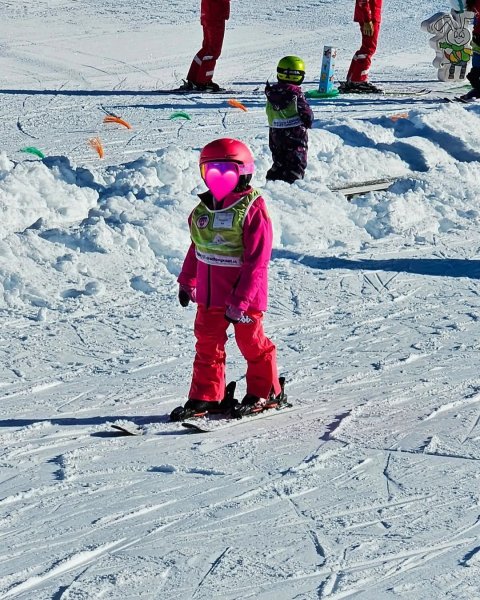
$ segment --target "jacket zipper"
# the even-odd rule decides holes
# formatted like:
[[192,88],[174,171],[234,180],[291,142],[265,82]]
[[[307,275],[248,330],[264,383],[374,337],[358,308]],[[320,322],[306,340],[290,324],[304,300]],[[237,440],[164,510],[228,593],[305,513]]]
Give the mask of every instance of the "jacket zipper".
[[207,309],[210,307],[211,293],[210,287],[211,285],[210,271],[211,267],[209,263],[207,266],[207,284],[208,282],[207,289],[208,289],[207,294]]

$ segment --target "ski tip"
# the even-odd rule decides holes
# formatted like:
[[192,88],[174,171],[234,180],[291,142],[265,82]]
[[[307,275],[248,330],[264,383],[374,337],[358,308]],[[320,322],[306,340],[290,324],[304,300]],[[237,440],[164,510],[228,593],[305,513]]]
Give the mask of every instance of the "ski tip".
[[205,433],[209,432],[209,429],[201,427],[200,425],[191,422],[185,421],[181,423],[181,426],[188,430],[189,432],[194,433]]
[[145,433],[143,429],[133,424],[121,425],[123,424],[112,423],[111,428],[117,431],[119,435],[130,436],[139,436]]

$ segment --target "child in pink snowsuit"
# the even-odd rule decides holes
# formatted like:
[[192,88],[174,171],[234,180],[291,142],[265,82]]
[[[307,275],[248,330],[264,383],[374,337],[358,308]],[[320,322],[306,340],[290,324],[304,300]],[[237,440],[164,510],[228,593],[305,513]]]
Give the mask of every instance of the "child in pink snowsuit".
[[199,194],[200,202],[189,217],[191,241],[179,278],[179,302],[185,307],[190,301],[198,303],[194,329],[196,348],[189,398],[180,415],[171,414],[172,421],[210,412],[224,412],[221,403],[224,399],[226,383],[225,371],[227,328],[233,323],[236,342],[247,363],[246,380],[247,392],[242,403],[251,407],[276,399],[282,392],[277,370],[276,347],[265,335],[263,327],[263,314],[267,307],[268,293],[268,269],[272,248],[272,226],[265,203],[259,191],[249,185],[254,168],[254,160],[249,148],[238,140],[224,138],[212,142],[203,149],[200,158],[201,173],[208,185],[208,169],[213,168],[220,172],[236,170],[237,176],[235,188],[219,200],[209,191]]

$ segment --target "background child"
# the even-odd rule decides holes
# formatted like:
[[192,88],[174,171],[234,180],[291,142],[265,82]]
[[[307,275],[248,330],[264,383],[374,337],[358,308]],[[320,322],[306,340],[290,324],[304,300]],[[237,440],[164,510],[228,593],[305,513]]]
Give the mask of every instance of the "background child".
[[372,62],[372,58],[376,51],[381,22],[382,0],[356,0],[355,4],[354,21],[359,23],[362,37],[362,41],[360,49],[354,55],[347,76],[347,81],[338,86],[341,93],[378,93],[382,91],[379,88],[368,81],[369,70]]
[[307,129],[311,128],[313,123],[313,113],[300,87],[305,77],[305,66],[303,60],[296,56],[286,56],[279,61],[277,68],[277,75],[278,83],[271,85],[267,82],[265,92],[267,99],[266,109],[269,125],[269,146],[272,153],[273,164],[266,174],[266,180],[281,180],[291,183],[299,179],[303,179],[307,164],[308,142],[308,134]]
[[[263,313],[267,307],[268,285],[268,266],[271,255],[273,232],[265,202],[258,191],[249,186],[254,169],[254,159],[248,147],[238,140],[224,138],[216,140],[205,146],[200,155],[200,167],[202,176],[210,190],[199,195],[200,202],[189,217],[191,243],[178,278],[180,304],[185,307],[190,301],[198,303],[194,329],[196,348],[189,398],[185,405],[174,410],[169,417],[174,421],[211,412],[223,412],[232,408],[221,404],[225,393],[225,348],[228,326],[233,323],[236,342],[247,363],[246,380],[247,392],[238,411],[238,415],[256,411],[268,403],[278,404],[284,397],[278,376],[275,345],[265,336],[263,328]],[[230,191],[223,185],[230,182]]]
[[472,67],[467,77],[471,84],[473,89],[463,96],[461,96],[461,99],[466,100],[474,100],[480,98],[480,0],[467,0],[466,5],[466,9],[475,13],[472,40],[471,46],[473,51],[472,60]]

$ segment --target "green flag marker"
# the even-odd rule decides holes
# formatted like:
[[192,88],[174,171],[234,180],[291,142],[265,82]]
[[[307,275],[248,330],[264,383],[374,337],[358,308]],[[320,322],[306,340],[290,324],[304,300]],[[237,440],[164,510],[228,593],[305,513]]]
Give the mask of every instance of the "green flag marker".
[[179,111],[171,114],[169,118],[172,120],[174,119],[181,118],[189,120],[191,120],[191,116],[187,113],[183,111]]
[[42,159],[46,157],[45,156],[40,150],[35,147],[30,147],[25,147],[20,150],[22,152],[29,153],[37,156]]

